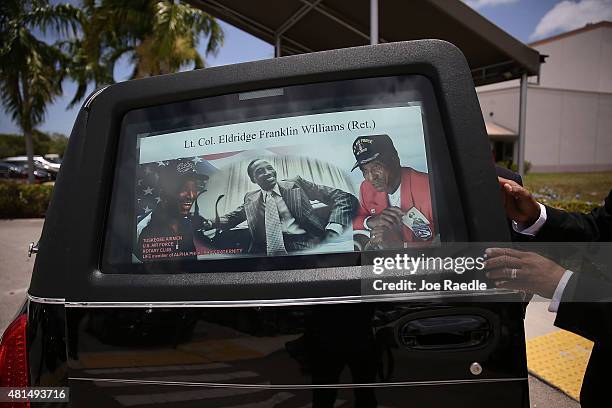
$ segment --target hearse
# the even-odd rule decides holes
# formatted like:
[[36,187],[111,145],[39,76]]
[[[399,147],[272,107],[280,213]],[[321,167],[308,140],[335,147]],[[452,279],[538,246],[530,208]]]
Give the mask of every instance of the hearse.
[[0,356],[0,387],[66,387],[66,399],[50,403],[31,402],[31,406],[118,407],[529,407],[521,293],[486,286],[449,285],[459,290],[377,290],[373,281],[458,282],[487,281],[482,271],[440,267],[372,271],[377,259],[408,255],[414,258],[481,256],[488,242],[503,243],[510,240],[482,115],[466,59],[454,45],[434,39],[336,50],[198,70],[119,83],[97,90],[86,100],[76,119],[38,246],[33,274],[25,303],[3,335]]

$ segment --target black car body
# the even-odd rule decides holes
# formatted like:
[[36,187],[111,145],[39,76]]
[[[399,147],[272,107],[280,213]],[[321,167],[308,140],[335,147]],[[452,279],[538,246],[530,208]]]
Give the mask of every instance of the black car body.
[[[43,230],[27,302],[19,322],[27,338],[28,386],[69,386],[71,407],[159,406],[186,407],[418,406],[525,407],[529,405],[521,297],[517,293],[492,289],[479,293],[467,290],[453,293],[366,294],[363,286],[373,258],[365,252],[276,257],[145,262],[132,259],[135,236],[123,227],[135,225],[134,194],[139,194],[130,155],[133,148],[127,118],[146,119],[148,125],[167,117],[173,130],[194,119],[172,122],[172,118],[197,118],[200,113],[225,115],[234,111],[244,121],[269,102],[275,118],[306,111],[330,112],[331,105],[347,110],[353,98],[384,90],[384,106],[398,106],[392,98],[414,98],[422,109],[440,242],[508,242],[508,226],[501,206],[483,122],[467,63],[458,49],[443,41],[417,41],[341,50],[228,66],[117,84],[93,94],[81,110],[75,124]],[[247,230],[238,228],[226,238],[239,248]],[[277,97],[253,102],[253,97]],[[148,128],[145,134],[159,134]]]

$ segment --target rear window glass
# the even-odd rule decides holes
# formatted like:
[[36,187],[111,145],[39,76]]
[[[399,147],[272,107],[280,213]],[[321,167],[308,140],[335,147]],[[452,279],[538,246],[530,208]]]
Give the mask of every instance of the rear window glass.
[[167,264],[174,262],[197,264],[215,260],[248,260],[346,254],[431,246],[441,242],[435,196],[432,160],[428,138],[423,88],[429,83],[419,76],[407,76],[344,81],[281,88],[212,97],[132,111],[124,118],[104,258],[109,265],[165,264],[163,271],[173,271]]

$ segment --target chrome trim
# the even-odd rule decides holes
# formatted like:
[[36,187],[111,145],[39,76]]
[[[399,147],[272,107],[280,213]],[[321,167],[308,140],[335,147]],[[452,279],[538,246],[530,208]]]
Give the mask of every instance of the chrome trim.
[[202,386],[214,388],[244,388],[267,389],[302,389],[325,388],[372,388],[395,387],[418,386],[448,385],[478,383],[490,383],[528,381],[528,377],[518,378],[502,378],[480,379],[476,380],[472,379],[454,380],[424,381],[381,383],[345,384],[308,384],[288,385],[256,384],[236,384],[214,383],[199,383],[193,382],[171,381],[139,380],[80,377],[69,377],[68,380],[118,383],[148,385],[166,385],[189,386]]
[[31,258],[33,254],[37,254],[39,251],[39,242],[35,243],[31,241],[28,247],[28,257]]
[[89,107],[95,98],[100,94],[107,88],[111,85],[107,85],[103,87],[94,92],[86,101],[83,106],[85,108],[89,108]]
[[64,298],[53,298],[37,297],[27,293],[27,297],[31,302],[47,304],[64,304],[66,303]]
[[[217,301],[164,301],[152,302],[140,301],[132,302],[128,301],[106,302],[69,301],[65,303],[66,307],[81,308],[110,308],[114,307],[133,308],[151,308],[155,307],[162,308],[193,307],[251,307],[284,306],[350,303],[385,302],[410,301],[424,299],[439,299],[448,298],[448,292],[439,291],[425,293],[373,295],[356,296],[285,299],[251,300]],[[485,292],[487,293],[461,292],[453,292],[452,297],[483,296],[490,296],[502,294],[516,293],[505,289],[492,289]]]

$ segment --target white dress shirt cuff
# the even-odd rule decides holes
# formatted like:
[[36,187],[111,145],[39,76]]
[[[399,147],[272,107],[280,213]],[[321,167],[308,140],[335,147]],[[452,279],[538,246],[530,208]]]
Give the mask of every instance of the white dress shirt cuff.
[[364,229],[370,231],[371,231],[371,229],[368,225],[367,223],[368,221],[371,217],[372,216],[368,216],[364,219],[363,226],[364,224]]
[[557,312],[559,307],[562,296],[566,286],[569,280],[572,276],[573,272],[567,269],[562,277],[559,281],[552,298],[548,308],[549,312]]
[[547,214],[546,209],[544,205],[540,203],[537,204],[540,206],[540,214],[538,219],[531,226],[527,226],[522,223],[517,223],[516,221],[512,221],[512,226],[515,232],[525,235],[531,236],[535,236],[545,223],[547,219]]
[[335,223],[330,223],[326,226],[326,230],[330,230],[335,232],[339,235],[341,235],[343,231],[343,227],[341,224]]

